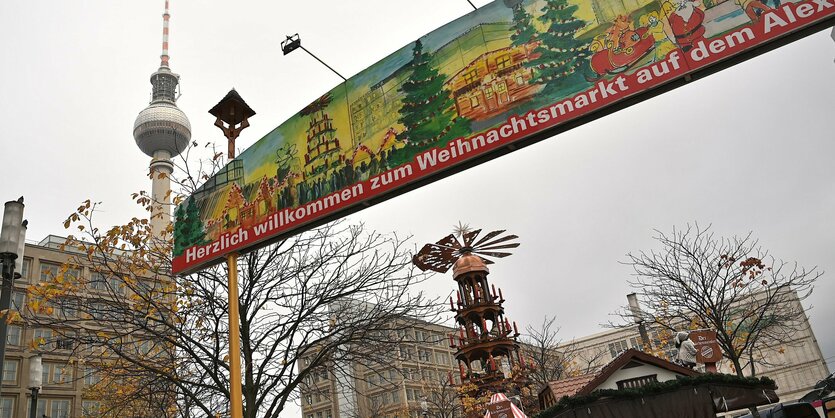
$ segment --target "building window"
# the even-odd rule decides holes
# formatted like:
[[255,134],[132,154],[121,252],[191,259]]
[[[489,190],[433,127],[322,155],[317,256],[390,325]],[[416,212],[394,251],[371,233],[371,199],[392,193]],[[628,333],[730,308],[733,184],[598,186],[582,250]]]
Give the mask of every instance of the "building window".
[[104,320],[107,312],[107,306],[103,303],[98,302],[90,303],[89,314],[90,318],[96,320]]
[[25,292],[13,291],[12,293],[11,304],[10,306],[12,310],[20,311],[24,308],[25,304]]
[[17,325],[9,325],[6,329],[6,345],[13,346],[20,346],[20,334],[24,331],[21,327]]
[[82,400],[82,418],[88,418],[99,417],[100,402],[92,400]]
[[117,277],[111,277],[109,278],[110,286],[111,288],[114,293],[120,295],[124,295],[125,291],[125,285],[122,279]]
[[620,354],[628,349],[627,341],[618,341],[608,344],[608,347],[613,360],[615,358]]
[[506,54],[501,56],[497,57],[496,62],[496,66],[497,70],[501,70],[506,68],[510,66],[511,64],[511,59],[509,54]]
[[626,389],[630,389],[639,388],[645,386],[649,384],[658,382],[657,375],[653,374],[654,375],[649,375],[620,381],[616,382],[619,390]]
[[14,398],[10,397],[2,397],[0,400],[0,418],[12,418],[14,417],[13,413],[14,409]]
[[475,96],[470,96],[470,103],[471,107],[478,107],[479,105],[479,103],[478,96],[473,95]]
[[69,267],[64,275],[64,279],[68,281],[72,281],[74,283],[78,283],[80,278],[81,278],[81,269],[79,268]]
[[38,328],[33,331],[33,343],[36,347],[43,346],[47,347],[51,347],[53,336],[53,331],[50,329],[42,328]]
[[74,348],[75,344],[72,336],[64,334],[60,334],[55,337],[55,341],[54,345],[55,349],[60,350],[71,350]]
[[146,300],[151,294],[153,287],[151,283],[147,281],[141,280],[137,282],[137,285],[135,291],[137,295]]
[[88,283],[88,289],[95,291],[102,291],[102,292],[107,290],[107,282],[103,274],[97,272],[93,272]]
[[43,362],[43,372],[42,377],[44,385],[57,386],[68,386],[72,383],[73,375],[72,366],[61,363],[55,363]]
[[67,399],[38,399],[36,416],[46,416],[50,418],[70,418],[71,406],[71,401]]
[[91,386],[95,385],[99,383],[101,379],[97,369],[92,367],[86,367],[84,374],[84,384],[87,386]]
[[19,360],[13,359],[7,359],[2,363],[4,364],[3,369],[2,382],[5,384],[16,384],[17,380],[18,368],[19,364]]
[[12,346],[20,346],[21,341],[22,327],[15,325],[8,325],[7,330],[7,345]]
[[59,300],[55,302],[55,306],[54,308],[56,316],[60,318],[76,318],[78,302],[73,299],[68,299],[64,298]]
[[400,352],[400,356],[401,360],[412,360],[413,356],[413,351],[411,348],[407,347],[402,347],[402,346],[399,348]]
[[464,74],[464,83],[468,85],[476,81],[478,77],[478,73],[476,69],[474,69]]
[[40,282],[48,282],[53,280],[57,276],[60,269],[60,265],[52,263],[44,262],[42,261],[40,264]]
[[31,258],[24,258],[22,265],[21,277],[25,280],[29,281],[29,274],[31,270],[32,260]]

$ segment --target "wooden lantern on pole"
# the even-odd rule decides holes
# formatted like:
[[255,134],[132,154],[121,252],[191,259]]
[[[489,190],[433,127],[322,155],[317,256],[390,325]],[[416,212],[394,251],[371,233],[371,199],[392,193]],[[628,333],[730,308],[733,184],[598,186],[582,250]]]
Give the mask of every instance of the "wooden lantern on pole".
[[[238,298],[237,263],[238,253],[231,253],[227,256],[229,311],[229,353],[230,375],[230,406],[232,418],[243,418],[242,397],[242,385],[240,355],[240,327]],[[230,160],[235,158],[235,140],[243,129],[249,126],[248,119],[256,114],[233,88],[224,98],[209,111],[216,119],[215,125],[221,129],[228,141],[228,156]]]

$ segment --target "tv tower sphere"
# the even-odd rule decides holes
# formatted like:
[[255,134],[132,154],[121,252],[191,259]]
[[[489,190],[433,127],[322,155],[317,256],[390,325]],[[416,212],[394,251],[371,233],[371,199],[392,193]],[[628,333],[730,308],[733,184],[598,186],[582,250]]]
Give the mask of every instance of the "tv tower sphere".
[[139,113],[134,124],[134,138],[141,151],[155,159],[166,160],[181,153],[188,146],[191,136],[191,128],[188,118],[176,105],[179,76],[171,71],[169,67],[168,41],[170,13],[168,0],[166,0],[163,18],[163,41],[160,68],[151,75],[152,92],[151,103]]
[[[179,109],[173,99],[161,98],[154,100],[138,114],[134,124],[134,138],[139,149],[150,157],[158,157],[158,151],[166,151],[169,158],[178,155],[188,146],[191,136],[191,128],[189,120],[183,111]],[[152,76],[152,84],[156,86],[155,79],[169,76],[178,77],[168,70],[166,75],[164,71],[169,69],[160,67],[160,70]]]

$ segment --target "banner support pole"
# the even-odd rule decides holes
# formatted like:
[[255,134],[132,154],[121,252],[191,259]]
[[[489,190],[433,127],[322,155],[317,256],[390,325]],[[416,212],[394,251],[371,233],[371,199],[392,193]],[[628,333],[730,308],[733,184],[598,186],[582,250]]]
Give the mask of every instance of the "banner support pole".
[[241,367],[240,360],[240,336],[238,300],[237,260],[238,254],[233,252],[227,256],[228,280],[229,310],[229,354],[230,376],[230,406],[232,418],[243,418],[242,401]]

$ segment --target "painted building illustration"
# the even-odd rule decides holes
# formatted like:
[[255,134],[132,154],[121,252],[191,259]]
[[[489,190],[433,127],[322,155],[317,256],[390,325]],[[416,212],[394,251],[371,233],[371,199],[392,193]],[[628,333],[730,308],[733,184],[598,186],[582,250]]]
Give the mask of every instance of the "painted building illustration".
[[315,178],[345,159],[340,152],[340,143],[333,124],[333,120],[325,110],[333,100],[331,94],[326,94],[309,105],[301,111],[300,116],[309,116],[309,123],[306,133],[306,152],[304,156],[304,173],[305,179]]
[[473,120],[481,120],[505,112],[516,103],[530,98],[542,88],[529,82],[533,79],[533,71],[523,65],[531,58],[537,43],[534,42],[520,46],[503,48],[485,53],[450,78],[447,83],[455,100],[455,104],[458,114]]

